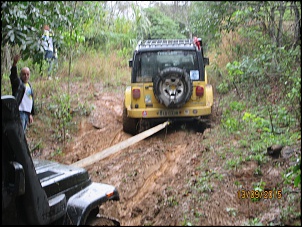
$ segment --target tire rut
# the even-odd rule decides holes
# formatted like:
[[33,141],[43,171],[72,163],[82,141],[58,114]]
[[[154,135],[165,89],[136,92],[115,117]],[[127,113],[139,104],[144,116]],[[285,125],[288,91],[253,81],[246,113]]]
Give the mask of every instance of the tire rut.
[[172,152],[170,151],[169,150],[165,156],[165,159],[162,159],[157,165],[150,169],[149,170],[146,178],[144,177],[145,181],[143,185],[139,188],[138,188],[137,192],[133,193],[134,195],[135,196],[130,196],[130,198],[133,202],[131,203],[134,204],[141,202],[140,201],[148,196],[148,192],[150,191],[150,188],[156,188],[157,182],[156,184],[157,179],[161,178],[162,175],[166,176],[175,174],[178,172],[177,163],[181,156],[180,154],[186,147],[186,145],[182,146],[178,145],[176,151]]

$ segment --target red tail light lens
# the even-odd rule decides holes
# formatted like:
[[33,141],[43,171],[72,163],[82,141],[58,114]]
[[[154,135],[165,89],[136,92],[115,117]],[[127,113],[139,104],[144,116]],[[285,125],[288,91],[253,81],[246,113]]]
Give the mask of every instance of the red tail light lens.
[[196,89],[196,96],[200,97],[204,95],[204,88],[200,86],[197,86]]
[[133,88],[132,93],[134,99],[139,99],[140,97],[140,89],[134,89]]

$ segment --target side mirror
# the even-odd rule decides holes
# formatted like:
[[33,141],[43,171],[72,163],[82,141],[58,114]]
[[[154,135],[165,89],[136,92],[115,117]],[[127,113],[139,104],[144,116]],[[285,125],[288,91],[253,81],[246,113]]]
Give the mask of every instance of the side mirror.
[[205,65],[209,65],[209,58],[203,58],[204,64]]
[[129,61],[129,67],[132,67],[133,65],[133,60],[131,58]]

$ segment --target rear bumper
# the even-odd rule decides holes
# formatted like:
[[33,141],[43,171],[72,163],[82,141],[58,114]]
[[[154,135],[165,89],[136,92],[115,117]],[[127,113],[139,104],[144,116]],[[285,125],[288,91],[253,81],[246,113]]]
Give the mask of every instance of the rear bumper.
[[197,107],[185,107],[177,109],[158,108],[154,108],[136,109],[127,108],[127,116],[131,118],[140,118],[138,119],[144,118],[148,119],[149,118],[197,118],[203,116],[211,115],[212,111],[212,106],[207,106],[199,107],[201,106]]

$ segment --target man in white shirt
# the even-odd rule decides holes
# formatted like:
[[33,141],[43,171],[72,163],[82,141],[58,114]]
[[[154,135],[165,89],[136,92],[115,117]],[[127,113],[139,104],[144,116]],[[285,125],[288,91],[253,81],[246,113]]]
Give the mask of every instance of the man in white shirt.
[[25,134],[25,132],[27,125],[27,124],[31,124],[33,122],[34,108],[34,95],[32,87],[30,83],[29,84],[30,75],[30,71],[28,67],[24,67],[22,68],[20,73],[20,77],[18,77],[17,72],[17,62],[19,61],[20,57],[19,55],[16,55],[13,60],[13,64],[11,68],[10,81],[11,81],[12,89],[12,93],[15,97],[19,106],[20,116],[22,125]]

